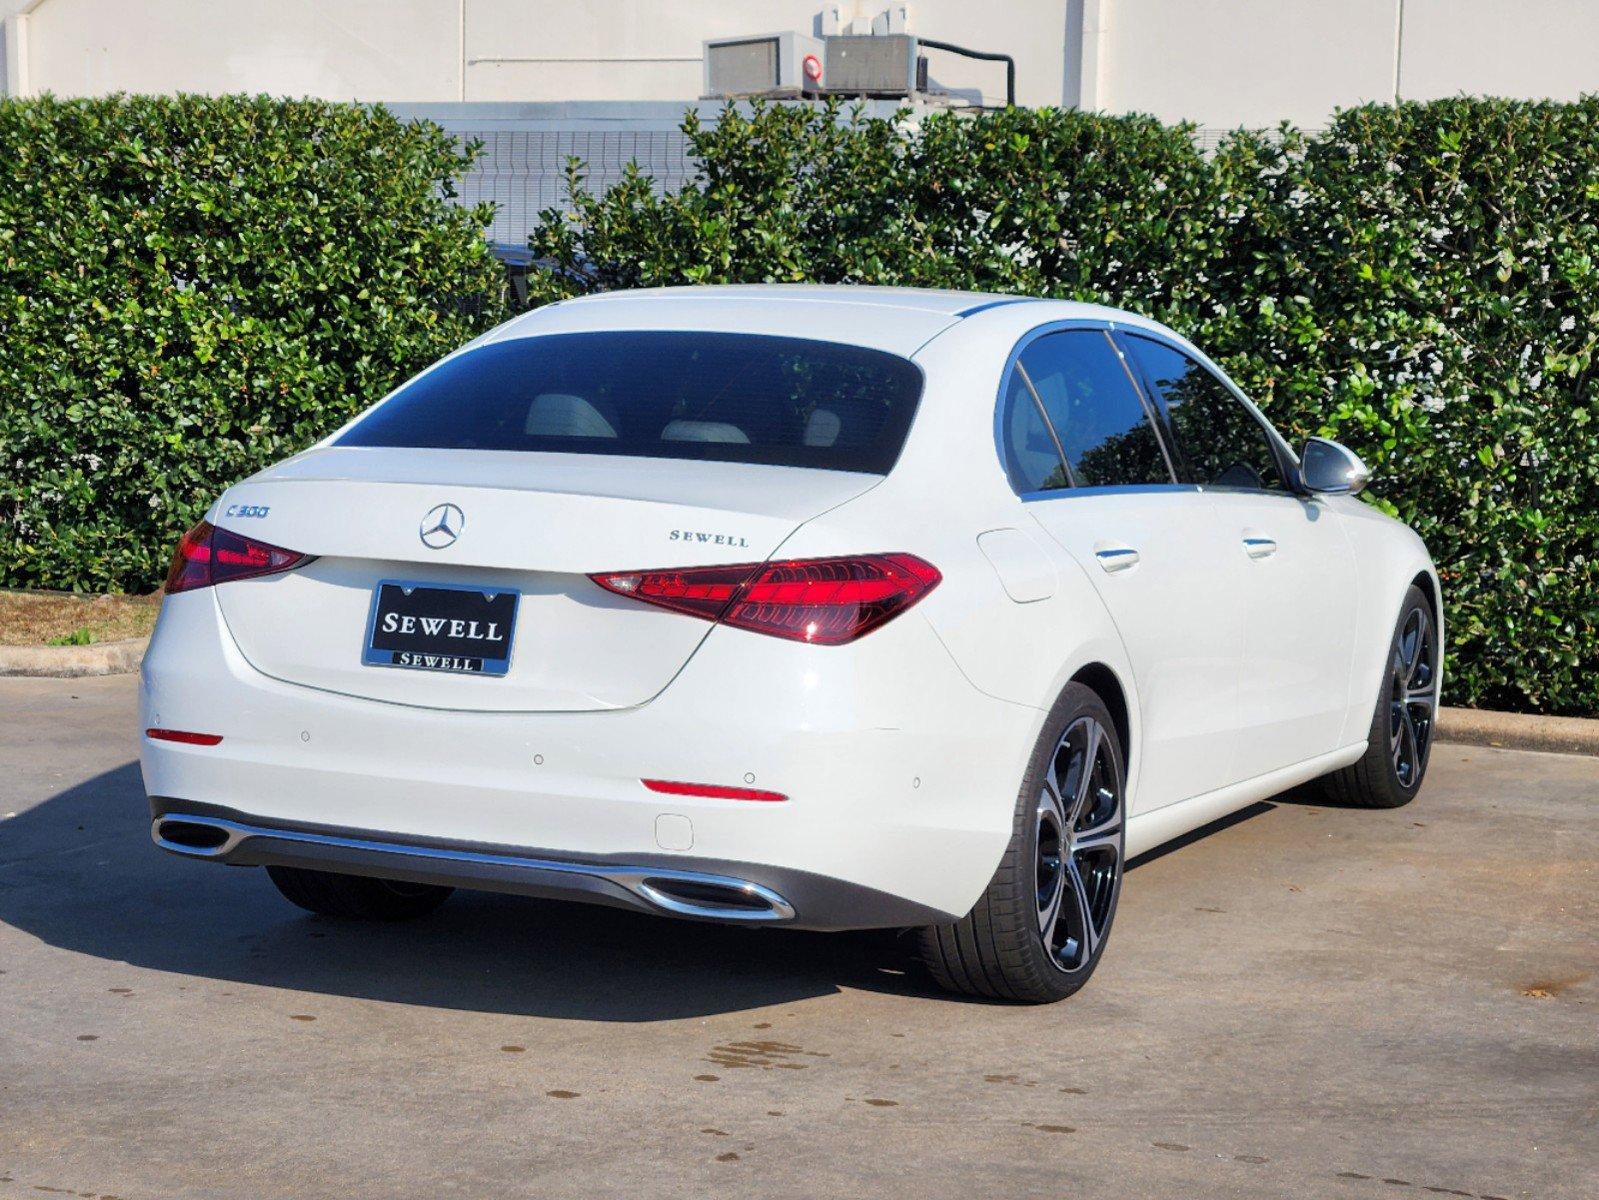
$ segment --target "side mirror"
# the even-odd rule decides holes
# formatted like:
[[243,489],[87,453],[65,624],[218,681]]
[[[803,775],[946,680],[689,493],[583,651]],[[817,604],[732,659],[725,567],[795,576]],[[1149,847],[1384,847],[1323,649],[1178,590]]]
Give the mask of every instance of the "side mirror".
[[1301,479],[1306,489],[1314,493],[1333,495],[1354,495],[1363,490],[1370,482],[1371,472],[1359,456],[1344,446],[1329,439],[1314,437],[1307,440],[1301,459],[1300,470]]

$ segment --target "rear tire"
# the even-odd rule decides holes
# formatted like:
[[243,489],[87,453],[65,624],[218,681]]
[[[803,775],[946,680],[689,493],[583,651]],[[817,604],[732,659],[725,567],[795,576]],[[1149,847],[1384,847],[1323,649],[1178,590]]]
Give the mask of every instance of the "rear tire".
[[935,980],[949,991],[1027,1003],[1047,1003],[1064,999],[1086,984],[1100,959],[1115,914],[1124,862],[1125,826],[1124,753],[1111,716],[1097,694],[1082,684],[1070,683],[1053,707],[1029,762],[1015,808],[1012,838],[994,878],[971,912],[957,922],[917,930],[922,960]]
[[282,866],[267,866],[267,873],[284,897],[298,906],[314,913],[338,918],[389,921],[412,919],[433,911],[451,895],[453,888],[434,885],[411,883]]
[[1419,791],[1425,776],[1433,739],[1439,654],[1435,621],[1429,600],[1419,588],[1412,584],[1405,596],[1389,647],[1389,654],[1369,732],[1366,752],[1356,763],[1323,777],[1322,789],[1332,802],[1355,807],[1396,808],[1409,803]]

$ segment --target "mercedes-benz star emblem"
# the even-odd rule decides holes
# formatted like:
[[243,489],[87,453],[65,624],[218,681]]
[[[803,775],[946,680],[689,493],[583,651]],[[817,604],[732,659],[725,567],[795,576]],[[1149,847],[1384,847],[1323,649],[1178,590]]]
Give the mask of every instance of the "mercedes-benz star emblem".
[[442,549],[451,545],[457,540],[464,528],[465,520],[463,511],[452,503],[443,503],[429,510],[422,520],[419,533],[422,542],[431,549]]

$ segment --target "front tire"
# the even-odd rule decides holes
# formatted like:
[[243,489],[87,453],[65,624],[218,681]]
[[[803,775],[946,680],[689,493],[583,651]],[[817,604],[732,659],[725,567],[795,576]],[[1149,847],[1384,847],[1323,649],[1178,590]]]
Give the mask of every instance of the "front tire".
[[283,866],[267,866],[267,873],[284,897],[301,908],[322,915],[350,919],[393,921],[417,918],[433,911],[452,894],[451,887],[388,880]]
[[1423,592],[1413,584],[1405,595],[1391,643],[1364,755],[1355,763],[1323,778],[1324,790],[1335,803],[1368,808],[1397,808],[1410,802],[1419,791],[1429,762],[1436,709],[1439,650],[1432,608]]
[[966,994],[1031,1003],[1049,1003],[1069,997],[1089,980],[1103,952],[1116,909],[1125,856],[1124,753],[1111,715],[1096,693],[1079,683],[1069,684],[1050,713],[1027,769],[1016,805],[1012,837],[996,875],[969,915],[954,923],[918,930],[922,960],[935,980],[945,989]]

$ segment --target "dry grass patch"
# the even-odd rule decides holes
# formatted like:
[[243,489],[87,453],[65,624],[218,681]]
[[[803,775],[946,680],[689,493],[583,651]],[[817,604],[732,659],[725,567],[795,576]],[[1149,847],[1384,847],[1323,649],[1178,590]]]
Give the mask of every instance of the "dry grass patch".
[[161,598],[159,593],[148,596],[109,595],[87,596],[63,593],[0,591],[0,645],[87,645],[149,636],[153,627]]

